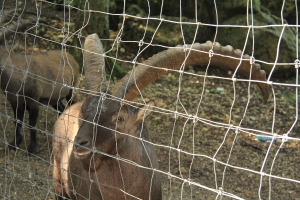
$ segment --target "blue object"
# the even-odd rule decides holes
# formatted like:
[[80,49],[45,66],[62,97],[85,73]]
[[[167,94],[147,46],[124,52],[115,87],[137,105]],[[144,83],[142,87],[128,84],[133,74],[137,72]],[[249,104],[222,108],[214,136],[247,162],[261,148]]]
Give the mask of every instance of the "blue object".
[[[263,142],[272,142],[272,137],[271,136],[267,136],[257,135],[255,138],[255,140]],[[274,139],[273,142],[276,142],[277,140],[278,139]]]

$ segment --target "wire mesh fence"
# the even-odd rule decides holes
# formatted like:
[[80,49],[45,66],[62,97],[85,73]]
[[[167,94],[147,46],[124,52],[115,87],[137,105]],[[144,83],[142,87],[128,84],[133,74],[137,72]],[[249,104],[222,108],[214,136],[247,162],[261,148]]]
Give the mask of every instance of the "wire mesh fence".
[[[83,8],[80,1],[11,1],[5,0],[1,2],[0,28],[1,98],[0,113],[1,134],[0,141],[0,199],[54,199],[59,198],[86,199],[299,199],[300,178],[297,172],[299,165],[298,87],[299,45],[298,2],[280,2],[272,4],[258,1],[221,2],[211,1],[168,2],[160,1],[103,1],[110,6],[108,11],[101,7],[92,7],[92,1],[85,1]],[[97,28],[98,24],[91,24],[93,16],[98,14],[109,17],[109,38],[89,39],[94,32],[88,32],[88,25]],[[80,13],[85,13],[85,19],[79,27],[76,21]],[[102,41],[104,48],[98,47]]]

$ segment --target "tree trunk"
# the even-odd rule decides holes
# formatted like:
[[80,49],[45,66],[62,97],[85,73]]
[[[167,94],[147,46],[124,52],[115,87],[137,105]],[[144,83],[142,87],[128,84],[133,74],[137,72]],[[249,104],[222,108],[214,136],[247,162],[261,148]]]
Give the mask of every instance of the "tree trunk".
[[[90,34],[97,33],[100,39],[109,39],[109,14],[102,14],[98,12],[102,12],[109,13],[109,0],[78,0],[78,8],[81,10],[77,10],[77,16],[75,22],[75,26],[76,30],[82,29],[81,32],[82,36],[86,36],[84,37],[76,38],[73,43],[74,46],[83,48],[84,38]],[[76,48],[72,48],[71,52],[80,64],[82,64],[82,51]],[[108,45],[108,40],[102,40],[103,47],[106,49]],[[89,12],[90,9],[93,12]]]

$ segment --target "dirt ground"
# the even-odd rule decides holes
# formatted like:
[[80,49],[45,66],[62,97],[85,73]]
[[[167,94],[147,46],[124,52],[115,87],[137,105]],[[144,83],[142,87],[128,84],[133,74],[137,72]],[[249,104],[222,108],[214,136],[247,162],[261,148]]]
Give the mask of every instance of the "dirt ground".
[[[209,74],[215,77],[203,79],[204,69],[196,72],[190,66],[179,83],[179,73],[170,73],[146,88],[142,93],[144,98],[156,101],[156,108],[146,121],[150,131],[151,140],[155,145],[159,160],[160,170],[162,174],[163,199],[269,199],[300,199],[300,176],[297,172],[300,165],[299,130],[298,120],[290,134],[291,138],[283,144],[280,138],[275,143],[255,141],[255,134],[259,135],[264,132],[275,133],[281,136],[289,132],[296,119],[295,99],[296,99],[295,87],[274,85],[267,103],[263,105],[260,93],[255,84],[251,84],[250,101],[248,105],[248,82],[237,82],[234,89],[232,81],[217,78],[221,77],[229,77],[228,73],[216,70],[209,70]],[[52,172],[53,164],[52,147],[51,143],[53,125],[58,116],[56,111],[42,106],[37,126],[38,134],[39,150],[37,156],[26,156],[26,147],[29,142],[29,129],[24,124],[24,140],[17,152],[9,150],[5,147],[13,138],[15,129],[12,109],[1,92],[0,101],[0,199],[54,199]],[[130,61],[135,54],[124,45],[121,58]],[[281,83],[292,83],[296,81],[272,80]],[[194,122],[192,117],[197,113],[200,120]],[[229,120],[231,125],[242,127],[238,131],[229,125]],[[128,70],[131,66],[123,63],[124,68]],[[174,114],[175,110],[180,114],[176,118]],[[28,113],[24,122],[28,125]],[[217,192],[222,188],[223,196]],[[48,48],[57,48],[47,44]],[[134,101],[141,102],[141,97]]]
[[[178,91],[178,78],[174,75],[169,75],[149,86],[143,93],[145,98],[156,100],[158,108],[150,116],[147,121],[149,126],[152,140],[155,144],[159,159],[160,169],[163,173],[162,179],[164,199],[215,199],[217,194],[214,190],[222,187],[224,192],[246,199],[258,199],[259,190],[263,200],[268,198],[270,186],[268,177],[259,175],[260,170],[277,178],[271,178],[271,194],[273,199],[294,199],[299,198],[300,184],[300,178],[298,172],[300,151],[297,140],[290,140],[280,149],[281,142],[279,138],[275,143],[261,142],[254,140],[254,136],[240,132],[236,134],[234,129],[229,131],[225,128],[212,126],[208,121],[228,123],[233,96],[233,90],[230,82],[214,80],[207,81],[203,100],[199,109],[199,117],[203,118],[203,122],[199,121],[194,124],[192,119],[179,117],[175,120],[173,112],[176,108],[176,95]],[[52,191],[52,160],[51,137],[52,127],[58,115],[55,111],[42,108],[37,127],[38,131],[39,151],[37,157],[28,157],[24,150],[27,145],[23,142],[19,151],[10,151],[5,148],[5,144],[13,138],[14,133],[13,114],[9,105],[5,105],[5,98],[1,93],[1,133],[0,170],[1,198],[6,199],[53,199],[54,195]],[[272,96],[266,104],[262,104],[255,85],[253,85],[253,96],[241,127],[264,131],[271,131],[273,110]],[[283,87],[276,87],[276,120],[274,132],[281,135],[286,133],[294,123],[295,110],[294,103],[287,102],[285,98],[293,97],[294,89]],[[182,106],[178,106],[178,113],[184,113],[183,108],[190,114],[195,114],[200,99],[203,79],[195,77],[185,77],[183,81],[180,96]],[[237,99],[232,114],[232,124],[238,125],[245,109],[247,91],[245,83],[236,87]],[[292,136],[299,138],[298,125],[293,129]],[[24,136],[28,145],[29,128],[24,128]],[[173,134],[172,147],[181,149],[180,156],[177,150],[170,151],[170,143]],[[182,180],[190,180],[194,183],[190,185]],[[222,93],[216,88],[223,88]],[[193,152],[195,156],[191,156]]]

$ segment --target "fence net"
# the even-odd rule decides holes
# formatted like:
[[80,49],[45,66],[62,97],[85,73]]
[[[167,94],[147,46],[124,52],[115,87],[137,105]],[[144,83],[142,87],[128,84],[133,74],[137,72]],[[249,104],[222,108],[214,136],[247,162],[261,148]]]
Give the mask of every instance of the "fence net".
[[[297,172],[300,165],[298,110],[299,26],[298,1],[269,3],[257,1],[174,1],[98,1],[94,4],[90,1],[41,1],[25,0],[20,1],[2,0],[1,4],[0,27],[1,98],[0,109],[0,199],[55,199],[61,197],[76,199],[265,199],[299,199],[300,176]],[[87,48],[84,43],[88,35],[96,32],[101,33],[104,21],[93,20],[95,16],[106,17],[109,27],[106,38],[100,38],[104,46],[103,52]],[[89,70],[88,65],[94,65],[93,57],[102,62],[108,61],[110,68],[104,76],[97,74],[103,69]],[[131,93],[127,96],[123,93],[127,85]],[[100,89],[102,82],[106,82],[107,89]],[[69,108],[69,104],[73,106],[63,114],[64,107]],[[78,23],[79,16],[84,16],[82,23]],[[105,6],[98,8],[91,5],[101,5]],[[120,85],[123,89],[115,92]],[[129,76],[133,82],[127,82]],[[95,87],[91,86],[94,79]]]

